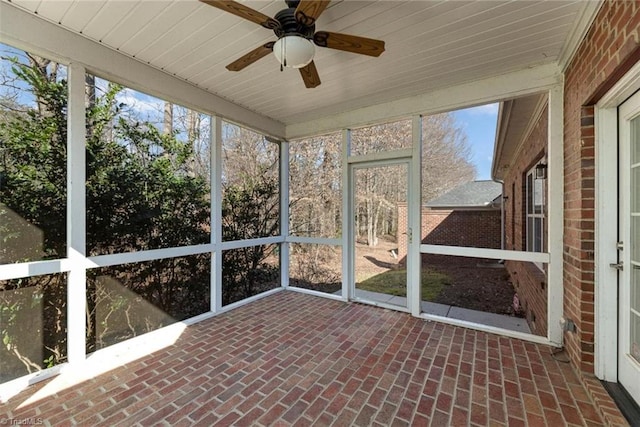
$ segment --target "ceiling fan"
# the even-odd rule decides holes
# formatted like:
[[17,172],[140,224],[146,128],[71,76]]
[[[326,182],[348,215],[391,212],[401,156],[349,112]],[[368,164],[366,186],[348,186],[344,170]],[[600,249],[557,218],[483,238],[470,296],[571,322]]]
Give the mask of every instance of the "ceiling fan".
[[231,71],[239,71],[262,58],[273,52],[282,67],[298,68],[307,88],[314,88],[320,85],[320,79],[313,58],[315,51],[314,44],[318,46],[377,57],[386,49],[384,41],[340,33],[315,30],[315,22],[329,4],[330,0],[315,1],[311,0],[286,0],[287,7],[279,12],[272,18],[241,3],[230,0],[199,0],[202,2],[260,25],[268,29],[273,30],[277,38],[276,42],[269,42],[249,52],[225,67]]

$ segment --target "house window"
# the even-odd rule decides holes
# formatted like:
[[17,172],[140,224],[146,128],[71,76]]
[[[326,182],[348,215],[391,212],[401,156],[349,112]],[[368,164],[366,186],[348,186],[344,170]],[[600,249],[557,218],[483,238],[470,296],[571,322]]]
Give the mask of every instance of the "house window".
[[545,169],[539,165],[544,165],[543,159],[527,172],[526,179],[526,237],[527,251],[534,252],[544,252],[545,214],[546,210],[545,205],[545,187],[546,179],[545,174],[539,172]]

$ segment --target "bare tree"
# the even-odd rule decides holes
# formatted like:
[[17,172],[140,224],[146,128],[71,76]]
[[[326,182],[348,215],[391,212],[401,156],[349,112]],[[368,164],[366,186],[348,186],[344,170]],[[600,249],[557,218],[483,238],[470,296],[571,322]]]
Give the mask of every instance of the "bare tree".
[[[340,207],[341,201],[340,134],[325,136],[292,142],[290,150],[290,228],[293,233],[312,236],[335,237],[341,226]],[[476,171],[470,160],[470,148],[463,130],[457,124],[452,114],[446,113],[423,118],[422,198],[424,203],[463,183],[475,178]],[[404,202],[407,191],[406,171],[397,167],[382,167],[369,170],[357,171],[355,202],[356,236],[371,246],[375,246],[380,235],[395,235],[398,222],[396,206],[398,202]],[[412,146],[412,131],[410,119],[358,129],[352,132],[352,155],[357,155],[408,148]]]
[[476,170],[471,160],[471,149],[463,129],[459,127],[452,113],[444,113],[423,118],[422,199],[422,203],[426,203],[431,200],[464,183],[476,178]]
[[294,142],[290,146],[290,229],[292,234],[320,237],[335,237],[340,230],[341,216],[341,134],[331,134]]

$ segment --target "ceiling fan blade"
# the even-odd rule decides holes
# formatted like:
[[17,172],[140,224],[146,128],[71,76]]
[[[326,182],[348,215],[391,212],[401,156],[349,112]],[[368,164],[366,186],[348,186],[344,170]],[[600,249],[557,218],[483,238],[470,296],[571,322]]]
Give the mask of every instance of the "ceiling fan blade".
[[244,55],[235,61],[225,67],[230,71],[239,71],[243,69],[267,55],[272,52],[273,48],[274,42],[269,42],[255,49]]
[[303,80],[305,84],[306,88],[314,88],[320,85],[321,83],[316,67],[312,60],[308,65],[304,67],[299,69]]
[[372,39],[340,33],[321,31],[319,31],[314,34],[313,40],[316,45],[349,52],[377,57],[385,51],[385,43],[384,41]]
[[265,27],[265,28],[273,30],[280,27],[280,23],[276,20],[264,14],[235,1],[229,0],[200,0],[201,2],[225,11]]
[[295,13],[295,17],[298,23],[302,24],[306,26],[310,26],[314,24],[317,19],[330,3],[330,0],[315,1],[313,0],[301,0],[296,9]]

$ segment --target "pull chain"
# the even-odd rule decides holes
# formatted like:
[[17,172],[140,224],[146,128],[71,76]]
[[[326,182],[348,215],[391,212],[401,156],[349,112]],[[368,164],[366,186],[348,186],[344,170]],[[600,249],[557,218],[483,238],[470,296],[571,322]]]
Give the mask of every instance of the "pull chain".
[[287,64],[287,57],[286,53],[287,43],[286,44],[287,39],[285,39],[283,45],[282,50],[283,48],[283,64],[286,68]]

